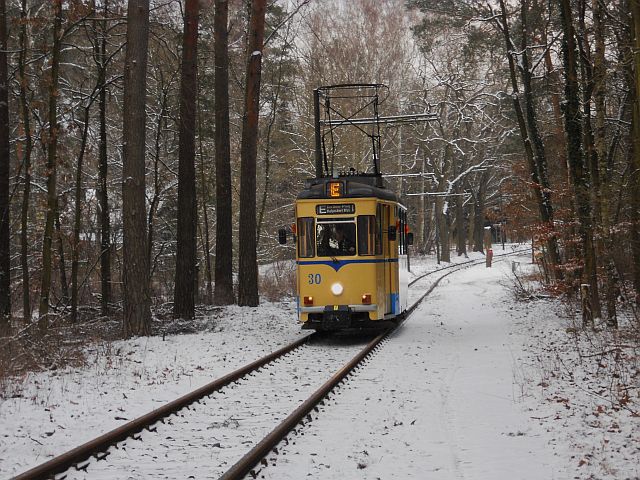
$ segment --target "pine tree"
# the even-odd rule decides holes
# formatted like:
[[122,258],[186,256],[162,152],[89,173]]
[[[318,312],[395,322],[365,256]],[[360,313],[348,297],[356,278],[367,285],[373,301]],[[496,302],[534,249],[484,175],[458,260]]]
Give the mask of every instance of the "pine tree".
[[259,103],[262,55],[266,6],[266,0],[252,0],[250,24],[248,35],[245,98],[241,147],[241,179],[240,202],[239,259],[239,275],[238,304],[244,306],[257,306],[259,302],[258,291],[257,244],[256,213],[256,171]]
[[215,134],[216,178],[216,234],[214,303],[218,305],[226,305],[234,302],[233,285],[233,247],[230,148],[229,127],[229,77],[228,66],[229,62],[228,43],[228,0],[216,0],[214,16],[215,44],[214,54],[215,58]]
[[124,307],[123,330],[125,337],[149,334],[151,325],[149,286],[149,270],[147,252],[147,234],[145,198],[145,140],[146,118],[145,113],[146,79],[149,20],[149,0],[129,0],[127,16],[128,22],[124,82],[124,114],[123,119],[124,155],[122,192],[123,210],[123,285]]
[[7,29],[6,6],[5,0],[0,0],[0,325],[2,320],[10,315],[11,311],[10,270],[10,250],[9,181],[10,152],[9,143],[9,124],[7,62]]
[[181,75],[180,102],[178,197],[177,226],[177,250],[173,315],[178,318],[195,318],[195,289],[197,245],[196,241],[197,207],[195,173],[195,140],[196,118],[197,68],[197,52],[198,30],[199,0],[186,0],[184,26]]

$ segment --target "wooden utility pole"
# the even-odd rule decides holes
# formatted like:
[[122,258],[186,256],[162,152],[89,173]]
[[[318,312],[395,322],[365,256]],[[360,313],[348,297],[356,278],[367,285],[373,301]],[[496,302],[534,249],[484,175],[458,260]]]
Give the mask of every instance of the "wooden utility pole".
[[245,306],[257,306],[259,302],[258,291],[257,245],[256,214],[256,167],[257,153],[259,101],[266,6],[266,0],[252,0],[250,26],[248,34],[245,100],[241,148],[241,180],[240,203],[239,258],[239,275],[238,304]]
[[177,318],[191,319],[195,317],[195,301],[197,281],[196,261],[197,249],[196,235],[197,217],[197,206],[195,172],[195,142],[196,120],[198,18],[199,12],[199,0],[186,0],[185,9],[182,57],[180,101],[179,149],[178,195],[177,228],[177,249],[173,315]]
[[126,337],[150,334],[151,324],[149,285],[149,270],[147,254],[147,239],[145,181],[145,141],[146,119],[145,111],[146,83],[149,19],[149,0],[129,0],[127,18],[128,19],[124,79],[124,103],[123,126],[124,152],[122,193],[123,209],[123,291],[124,303],[123,332]]

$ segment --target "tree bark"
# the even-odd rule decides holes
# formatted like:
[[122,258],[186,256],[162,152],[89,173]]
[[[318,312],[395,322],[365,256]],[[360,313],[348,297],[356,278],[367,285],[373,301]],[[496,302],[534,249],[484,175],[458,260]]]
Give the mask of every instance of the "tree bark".
[[8,86],[7,43],[7,28],[6,5],[5,0],[0,0],[0,325],[7,323],[11,312],[10,265],[10,235],[9,196],[10,156],[9,131]]
[[66,268],[65,253],[62,233],[61,228],[60,216],[59,199],[57,199],[55,209],[55,221],[54,223],[57,240],[58,252],[58,264],[60,276],[60,282],[61,296],[60,301],[56,303],[56,307],[61,303],[68,305],[70,297],[69,292],[69,287],[67,277]]
[[153,196],[150,203],[148,214],[147,227],[148,231],[147,238],[147,261],[150,268],[149,278],[153,277],[155,269],[155,262],[152,261],[154,243],[155,221],[155,217],[160,200],[161,194],[160,180],[161,148],[163,126],[166,127],[164,123],[168,108],[168,87],[164,86],[162,73],[160,73],[160,79],[163,86],[160,93],[160,110],[154,138],[154,146],[153,191]]
[[[567,157],[575,194],[575,205],[579,226],[578,231],[581,241],[584,266],[582,275],[583,283],[593,286],[597,284],[593,238],[593,231],[588,179],[588,173],[585,168],[585,161],[581,143],[582,137],[582,117],[580,109],[579,90],[577,71],[577,56],[575,34],[573,24],[570,0],[561,0],[561,20],[563,32],[562,48],[565,71],[565,103],[564,110],[567,147]],[[589,322],[589,317],[586,315],[585,319]],[[591,326],[590,322],[584,326]]]
[[593,96],[596,110],[594,136],[596,154],[598,163],[598,169],[601,174],[600,191],[598,196],[600,204],[600,222],[602,233],[601,249],[605,267],[604,281],[607,312],[606,318],[608,326],[615,328],[618,327],[616,302],[619,286],[619,281],[613,259],[614,243],[611,228],[610,195],[612,194],[611,181],[613,168],[609,166],[607,159],[605,120],[606,113],[605,108],[606,80],[604,15],[606,7],[600,0],[592,0],[594,28],[595,52],[593,66]]
[[58,88],[62,22],[62,0],[53,0],[53,45],[51,55],[51,63],[49,93],[49,104],[48,115],[49,125],[46,172],[47,182],[47,201],[45,227],[43,239],[42,260],[42,272],[39,311],[39,326],[41,330],[46,330],[48,326],[49,303],[51,282],[52,247],[53,239],[54,221],[56,217],[57,201],[56,181],[57,177],[57,146],[58,138],[57,105]]
[[278,110],[278,104],[280,93],[282,86],[284,57],[286,48],[288,44],[287,40],[289,29],[285,37],[278,65],[277,83],[271,101],[271,113],[266,133],[264,155],[264,183],[257,224],[257,246],[260,242],[262,229],[266,208],[267,201],[271,185],[270,169],[271,165],[271,137],[274,126],[276,122],[276,114]]
[[100,225],[100,253],[101,289],[101,305],[102,315],[108,315],[112,295],[111,274],[111,244],[110,211],[107,186],[108,176],[108,158],[106,124],[106,70],[107,66],[106,43],[106,37],[108,9],[108,0],[104,0],[103,19],[100,23],[99,39],[97,43],[99,64],[98,68],[99,102],[99,155],[98,178],[98,193]]
[[[588,173],[588,188],[590,192],[590,198],[592,213],[591,222],[596,221],[592,235],[600,224],[601,214],[601,185],[598,159],[591,119],[592,115],[591,110],[594,86],[593,71],[589,41],[587,34],[587,28],[585,24],[586,0],[579,0],[579,17],[578,21],[579,31],[579,39],[577,43],[579,54],[578,58],[581,72],[583,118],[583,135],[582,139],[585,157],[585,163]],[[596,318],[602,318],[597,273],[597,242],[594,241],[593,250],[593,267],[594,271],[593,282],[588,290],[591,296],[591,317]]]
[[80,231],[82,224],[81,220],[83,196],[82,181],[83,165],[89,127],[90,113],[90,109],[94,99],[89,99],[84,112],[84,120],[80,150],[78,157],[76,172],[76,180],[74,200],[74,218],[72,248],[71,283],[71,322],[75,323],[77,319],[78,298],[79,292],[78,280]]
[[[204,167],[205,158],[202,137],[202,117],[199,113],[197,116],[199,133],[200,173],[201,205],[203,217],[202,236],[204,237],[202,241],[203,255],[205,262],[205,270],[204,272],[206,284],[206,304],[213,304],[212,269],[210,243],[210,234],[208,210],[209,191],[207,179],[205,175],[205,165]],[[202,111],[199,107],[197,110]]]
[[[539,133],[533,140],[530,131],[532,126],[538,131],[532,101],[532,91],[530,83],[531,75],[528,64],[528,55],[526,55],[526,1],[523,5],[521,12],[523,23],[523,44],[525,48],[523,52],[523,62],[527,62],[522,69],[525,92],[525,102],[529,123],[525,118],[520,102],[513,43],[511,38],[504,0],[500,0],[501,16],[500,28],[504,37],[512,88],[512,97],[518,125],[528,164],[541,222],[549,229],[550,233],[547,238],[547,247],[554,269],[559,263],[559,252],[556,237],[554,233],[554,212],[549,194],[550,190],[546,174],[546,159],[542,169],[540,163],[544,156],[544,151]],[[553,271],[554,275],[560,277],[559,271]],[[534,143],[535,142],[536,153],[534,155]]]
[[124,114],[123,119],[124,152],[122,193],[123,209],[123,291],[124,303],[123,332],[125,337],[150,334],[151,322],[149,287],[149,267],[147,253],[147,235],[145,196],[145,134],[146,124],[145,107],[147,58],[149,23],[149,0],[129,0],[127,16],[128,21],[124,79]]
[[31,130],[30,115],[27,97],[27,90],[28,80],[26,72],[26,57],[28,44],[27,27],[27,0],[22,0],[21,4],[20,47],[20,53],[18,59],[18,63],[20,90],[19,97],[20,111],[25,139],[24,143],[23,158],[24,181],[21,211],[21,253],[20,258],[22,274],[23,318],[26,322],[31,320],[31,289],[29,273],[29,240],[28,236],[29,208],[31,185],[31,159],[33,144]]
[[467,256],[466,245],[466,241],[465,222],[463,201],[464,203],[463,190],[460,186],[456,190],[457,194],[455,198],[456,207],[456,226],[457,252],[458,256],[462,255]]
[[636,305],[640,308],[640,0],[630,0],[631,5],[633,25],[632,31],[634,32],[633,45],[634,84],[632,90],[633,101],[632,132],[632,147],[633,151],[632,160],[631,190],[632,198],[632,218],[633,222],[631,238],[634,272],[633,280],[636,294]]
[[218,305],[226,305],[234,302],[233,283],[233,251],[232,206],[230,152],[229,123],[229,77],[228,66],[229,62],[228,45],[228,0],[216,0],[214,17],[215,43],[214,53],[215,59],[215,139],[216,171],[216,237],[214,286],[214,303]]
[[259,302],[258,289],[257,244],[256,217],[256,169],[258,134],[260,82],[266,6],[266,0],[251,0],[251,12],[247,51],[248,58],[246,71],[245,102],[241,146],[241,179],[240,202],[239,243],[239,273],[238,304],[242,306],[257,306]]
[[486,183],[486,173],[483,172],[480,179],[477,193],[474,199],[474,223],[473,234],[474,246],[473,251],[484,253],[484,232],[485,210]]
[[440,257],[441,261],[447,262],[451,262],[451,252],[449,224],[449,215],[448,206],[446,213],[444,210],[445,199],[441,196],[437,196],[435,201],[436,215],[436,221],[438,225],[438,233],[440,249],[441,252]]
[[199,13],[199,0],[186,0],[183,39],[180,103],[178,192],[177,247],[173,317],[190,319],[195,317],[195,288],[197,245],[196,239],[197,213],[197,206],[195,172],[195,141],[196,119],[198,17]]

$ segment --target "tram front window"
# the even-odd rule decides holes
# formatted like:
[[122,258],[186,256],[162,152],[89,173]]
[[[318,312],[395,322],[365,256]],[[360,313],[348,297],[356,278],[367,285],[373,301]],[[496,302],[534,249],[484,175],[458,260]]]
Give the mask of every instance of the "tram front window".
[[355,242],[356,234],[356,230],[355,223],[317,223],[316,227],[317,251],[317,256],[327,256],[331,257],[338,256],[352,256],[356,254],[356,246]]

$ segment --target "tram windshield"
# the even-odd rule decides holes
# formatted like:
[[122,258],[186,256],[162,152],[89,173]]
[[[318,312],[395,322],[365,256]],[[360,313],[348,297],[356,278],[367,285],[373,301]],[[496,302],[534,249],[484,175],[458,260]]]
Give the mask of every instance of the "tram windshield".
[[317,223],[316,228],[317,252],[317,256],[351,256],[356,255],[356,246],[355,242],[356,234],[356,227],[354,222],[337,222],[335,223]]

